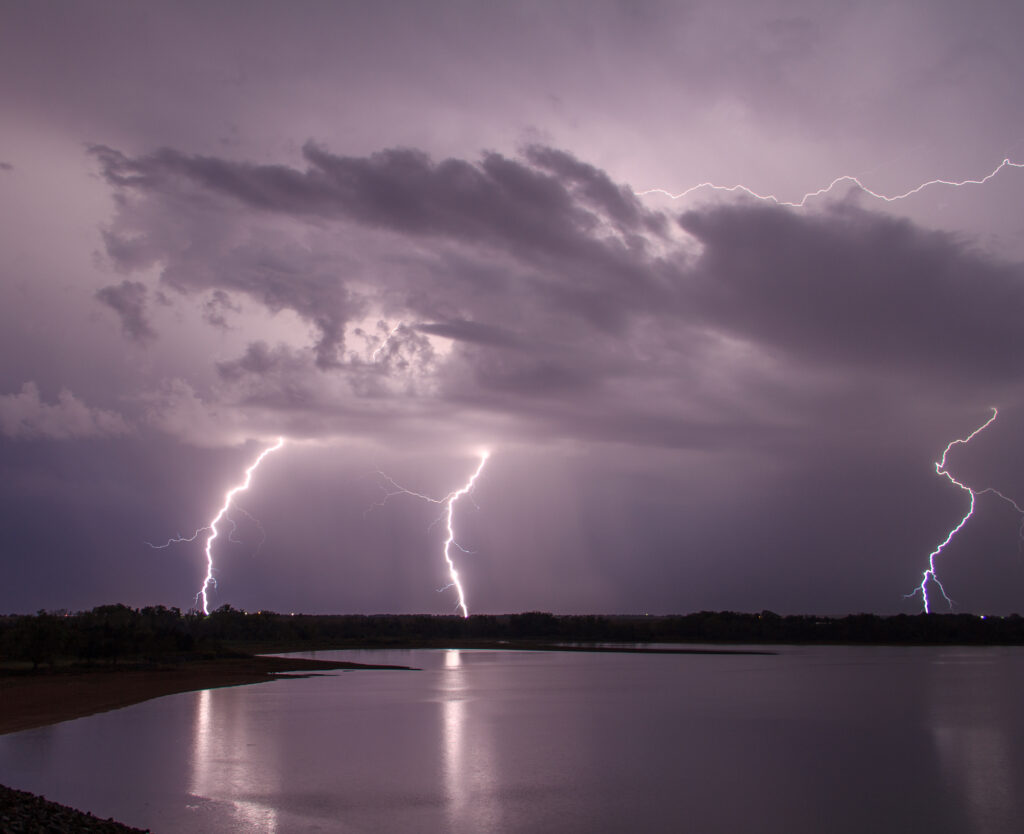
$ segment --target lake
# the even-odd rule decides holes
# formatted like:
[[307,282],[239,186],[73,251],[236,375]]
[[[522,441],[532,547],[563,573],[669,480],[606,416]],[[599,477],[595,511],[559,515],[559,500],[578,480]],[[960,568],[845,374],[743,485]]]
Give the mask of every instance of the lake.
[[319,652],[314,657],[415,666],[422,671],[359,671],[169,696],[109,713],[0,737],[0,783],[157,832],[626,832],[953,832],[1019,831],[1024,811],[1024,648],[777,647],[776,655],[644,655],[440,650]]

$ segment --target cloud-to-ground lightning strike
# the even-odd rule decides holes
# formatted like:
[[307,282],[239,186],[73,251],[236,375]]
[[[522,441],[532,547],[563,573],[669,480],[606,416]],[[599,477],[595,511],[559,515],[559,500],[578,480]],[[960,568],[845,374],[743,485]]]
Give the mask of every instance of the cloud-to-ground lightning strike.
[[992,407],[992,414],[988,420],[964,438],[955,439],[946,446],[940,459],[935,464],[936,473],[946,478],[954,485],[969,494],[968,510],[958,524],[951,529],[945,538],[929,555],[928,566],[922,575],[922,580],[919,586],[906,596],[913,596],[921,592],[925,614],[930,611],[930,603],[928,593],[928,582],[934,583],[948,604],[952,607],[952,602],[937,575],[935,561],[945,548],[973,515],[977,496],[983,494],[993,494],[1012,506],[1022,518],[1021,531],[1024,535],[1024,509],[1013,500],[994,488],[975,490],[956,479],[947,469],[947,458],[952,448],[957,445],[966,445],[995,421],[998,416],[998,408]]
[[870,189],[855,176],[845,175],[838,177],[826,186],[807,193],[798,201],[785,201],[772,194],[761,194],[742,184],[726,186],[705,182],[692,186],[678,193],[673,193],[660,187],[634,192],[635,196],[661,195],[674,200],[682,199],[697,191],[704,190],[735,193],[739,192],[763,201],[772,202],[781,206],[796,208],[803,208],[809,200],[825,195],[842,183],[848,183],[874,198],[887,202],[894,202],[908,198],[932,186],[942,185],[956,187],[971,185],[983,185],[991,180],[1006,168],[1024,168],[1024,162],[1015,162],[1005,157],[991,172],[979,179],[968,179],[957,181],[942,179],[929,180],[903,193],[888,195]]
[[237,493],[248,490],[252,480],[253,474],[262,462],[270,453],[279,449],[284,445],[285,439],[280,436],[274,445],[265,448],[245,471],[245,477],[242,483],[230,489],[225,495],[224,502],[218,512],[208,525],[199,528],[189,537],[180,536],[170,539],[164,545],[154,545],[147,542],[153,549],[163,549],[175,543],[195,541],[203,531],[209,531],[204,550],[207,563],[207,570],[200,590],[195,597],[198,604],[201,600],[203,613],[208,615],[208,591],[211,585],[216,588],[216,580],[213,575],[213,562],[212,547],[219,534],[217,524],[226,516]]
[[248,490],[254,473],[266,456],[282,447],[284,443],[284,437],[279,437],[275,444],[263,450],[252,464],[246,469],[243,483],[231,489],[226,493],[223,505],[208,526],[210,532],[205,545],[205,553],[207,561],[207,571],[201,588],[196,597],[197,601],[201,598],[204,615],[209,613],[207,592],[211,584],[216,588],[216,581],[213,576],[213,568],[212,545],[218,534],[217,523],[224,517],[230,507],[235,495],[240,492]]
[[456,589],[458,600],[457,606],[465,619],[469,616],[464,590],[452,556],[452,547],[468,552],[457,543],[454,528],[454,508],[457,501],[471,492],[482,472],[491,453],[485,450],[481,452],[478,466],[466,483],[460,488],[439,499],[407,489],[383,473],[379,473],[395,490],[386,493],[384,501],[393,495],[403,494],[422,499],[432,503],[444,505],[447,535],[443,546],[443,556],[447,566],[451,582],[441,590],[451,587]]
[[444,544],[444,556],[449,568],[449,573],[459,598],[459,605],[465,618],[469,617],[462,586],[450,552],[452,545],[457,546],[453,525],[454,507],[457,500],[470,492],[481,473],[489,456],[489,452],[485,451],[481,455],[480,463],[474,473],[462,488],[451,494],[447,504],[447,516],[446,521],[447,537]]

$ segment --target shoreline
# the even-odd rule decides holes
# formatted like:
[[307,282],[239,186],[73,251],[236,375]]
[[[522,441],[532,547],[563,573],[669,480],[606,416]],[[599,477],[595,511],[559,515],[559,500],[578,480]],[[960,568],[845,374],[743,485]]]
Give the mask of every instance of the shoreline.
[[[155,668],[105,667],[94,669],[0,674],[0,735],[32,729],[122,708],[163,696],[192,691],[260,683],[286,678],[355,670],[400,670],[413,671],[412,667],[265,655],[261,654],[166,663]],[[575,652],[712,655],[721,654],[775,654],[769,650],[710,647],[694,648],[658,648],[650,647],[512,642],[481,642],[470,645],[446,644],[443,648]],[[296,651],[294,646],[267,647],[268,651]],[[441,648],[440,645],[418,646],[411,644],[400,648]],[[397,646],[371,647],[362,648],[393,648]]]
[[[373,665],[285,657],[253,656],[221,658],[187,662],[156,668],[107,668],[84,671],[55,671],[0,675],[0,735],[34,729],[128,706],[172,694],[344,671],[377,669],[410,670],[410,667]],[[15,831],[88,832],[95,834],[131,834],[144,831],[110,819],[105,820],[28,792],[0,785],[0,829]]]
[[380,666],[299,658],[255,656],[195,661],[156,669],[106,668],[101,670],[10,674],[0,676],[0,735],[37,728],[129,706],[159,697],[191,691],[261,683],[284,678],[365,669],[410,670],[401,666]]

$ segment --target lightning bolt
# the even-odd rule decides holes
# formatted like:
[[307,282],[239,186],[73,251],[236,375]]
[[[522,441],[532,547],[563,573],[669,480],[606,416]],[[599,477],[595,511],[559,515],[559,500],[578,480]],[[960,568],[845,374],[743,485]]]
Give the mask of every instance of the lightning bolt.
[[388,345],[393,337],[398,333],[399,329],[403,326],[404,322],[400,322],[393,327],[379,346],[375,349],[371,355],[371,361],[376,363],[379,355]]
[[445,506],[444,515],[447,534],[442,551],[451,582],[441,590],[454,587],[458,597],[457,609],[460,609],[464,618],[469,617],[464,590],[452,556],[452,547],[466,553],[470,552],[457,543],[454,527],[454,514],[456,502],[471,492],[482,472],[491,453],[485,450],[480,455],[480,460],[476,469],[463,486],[441,498],[437,498],[405,488],[383,473],[378,473],[394,490],[386,492],[384,500],[374,506],[381,506],[393,495],[407,495],[433,503]]
[[[245,476],[242,483],[230,489],[225,495],[223,504],[209,524],[196,530],[191,536],[186,537],[178,536],[170,539],[161,546],[146,542],[152,549],[163,549],[175,543],[195,541],[204,532],[209,532],[204,548],[207,564],[207,570],[200,590],[196,596],[197,605],[201,601],[204,614],[208,615],[208,591],[211,586],[215,588],[217,584],[213,574],[213,542],[218,538],[219,532],[217,525],[224,519],[236,495],[249,489],[254,472],[269,454],[281,448],[285,441],[283,437],[279,437],[274,445],[265,448],[245,471]],[[227,535],[230,541],[235,528],[235,523],[229,516],[228,520],[232,525],[232,531]],[[246,514],[252,516],[240,507],[235,507]]]
[[[854,175],[844,175],[833,179],[828,185],[806,193],[797,201],[786,201],[773,194],[761,194],[742,184],[724,186],[709,181],[697,184],[677,193],[658,187],[633,192],[635,196],[661,195],[676,201],[702,190],[745,194],[758,200],[792,208],[803,208],[811,200],[823,196],[842,184],[849,184],[873,198],[890,203],[906,199],[934,186],[962,187],[972,185],[985,185],[1007,168],[1024,169],[1024,163],[1005,158],[988,173],[978,179],[950,180],[938,178],[926,181],[902,193],[887,194],[871,189]],[[927,585],[933,582],[951,608],[953,604],[936,573],[936,559],[974,514],[977,496],[990,493],[1012,506],[1021,519],[1018,531],[1018,551],[1024,543],[1024,509],[1012,499],[994,488],[975,490],[955,478],[947,469],[947,457],[954,446],[967,444],[996,420],[999,410],[993,407],[991,417],[966,437],[953,440],[946,446],[940,460],[935,463],[935,472],[969,495],[968,511],[929,555],[928,568],[923,572],[921,583],[907,597],[921,593],[925,613],[931,611]]]
[[446,525],[448,534],[444,544],[444,555],[452,582],[457,591],[460,606],[464,618],[468,618],[468,611],[462,586],[450,552],[453,545],[462,550],[461,546],[457,545],[453,526],[454,508],[456,502],[471,491],[476,481],[482,472],[489,457],[489,452],[485,451],[481,455],[479,465],[473,474],[463,487],[451,494],[447,502],[447,514]]
[[253,474],[265,458],[272,452],[281,448],[284,443],[284,438],[280,436],[275,444],[263,450],[245,471],[245,477],[243,483],[230,489],[225,495],[224,502],[219,511],[207,527],[210,531],[205,547],[205,553],[207,561],[207,572],[200,590],[196,597],[197,603],[201,597],[204,614],[209,614],[207,592],[210,586],[216,587],[216,581],[213,576],[213,562],[212,549],[213,543],[218,536],[217,524],[225,515],[230,507],[235,495],[240,492],[248,490]]
[[659,187],[633,193],[639,197],[657,194],[676,200],[682,199],[700,190],[706,190],[732,193],[741,192],[762,201],[772,202],[778,205],[795,208],[803,208],[809,200],[825,195],[841,184],[848,183],[874,198],[887,202],[894,202],[908,198],[932,186],[941,186],[960,187],[970,185],[982,185],[990,181],[1006,168],[1024,168],[1024,162],[1015,162],[1006,158],[988,174],[978,179],[968,179],[957,181],[942,179],[935,179],[922,183],[903,193],[889,195],[870,189],[855,176],[845,175],[838,177],[826,186],[807,193],[798,201],[785,201],[772,194],[761,194],[742,184],[726,186],[705,182],[692,186],[678,193],[674,193]]
[[992,406],[992,414],[988,420],[965,437],[953,440],[946,446],[940,459],[935,464],[935,472],[969,495],[968,510],[957,525],[951,529],[943,541],[929,554],[928,567],[923,573],[920,585],[906,596],[911,597],[920,592],[925,613],[930,613],[930,602],[928,594],[928,582],[934,583],[951,609],[953,602],[946,593],[936,571],[935,560],[974,514],[977,495],[993,494],[1012,506],[1022,519],[1019,535],[1024,537],[1024,509],[1013,500],[998,490],[990,487],[976,491],[955,478],[947,469],[947,457],[954,446],[968,444],[975,437],[991,425],[998,418],[998,409]]

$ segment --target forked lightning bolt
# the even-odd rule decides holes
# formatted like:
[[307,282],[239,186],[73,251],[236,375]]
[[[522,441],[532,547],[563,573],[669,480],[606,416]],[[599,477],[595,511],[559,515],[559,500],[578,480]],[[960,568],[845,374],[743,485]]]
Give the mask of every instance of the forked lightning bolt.
[[443,556],[446,563],[451,581],[447,587],[454,587],[458,597],[458,606],[464,618],[468,618],[468,610],[464,590],[452,556],[452,547],[468,552],[457,543],[454,528],[454,509],[457,501],[470,493],[481,474],[490,455],[489,451],[482,451],[477,469],[462,487],[441,498],[436,498],[410,490],[400,485],[383,473],[378,473],[394,490],[386,493],[383,503],[391,496],[403,494],[422,499],[431,503],[444,505],[447,535],[443,547]]
[[872,197],[887,202],[894,202],[908,198],[932,186],[942,185],[956,187],[985,184],[1006,168],[1024,168],[1024,162],[1014,162],[1007,158],[986,175],[978,179],[968,179],[957,181],[942,179],[929,180],[903,193],[888,195],[870,189],[855,176],[845,175],[838,177],[826,186],[807,193],[798,201],[785,201],[772,194],[761,194],[742,184],[727,186],[706,182],[692,186],[678,193],[674,193],[662,188],[653,188],[633,193],[637,196],[661,195],[674,200],[679,200],[701,190],[705,190],[734,193],[739,192],[763,201],[772,202],[778,205],[795,208],[803,208],[809,200],[825,195],[842,183],[849,183]]
[[216,588],[216,581],[213,576],[213,563],[212,548],[214,540],[218,537],[217,523],[224,517],[237,493],[248,490],[254,473],[266,456],[282,447],[284,443],[284,438],[280,436],[275,444],[263,450],[252,464],[246,469],[244,482],[226,492],[224,502],[220,510],[208,526],[210,533],[205,544],[205,553],[207,561],[207,572],[200,590],[196,597],[197,601],[201,598],[204,615],[209,613],[207,591],[211,584]]
[[968,494],[969,504],[967,512],[956,526],[952,528],[943,541],[929,554],[928,567],[923,573],[920,585],[911,592],[908,597],[921,592],[925,614],[930,612],[930,603],[928,593],[928,583],[933,582],[951,608],[952,602],[937,575],[935,561],[945,548],[973,515],[977,496],[983,494],[993,494],[1012,506],[1022,518],[1021,532],[1024,533],[1024,510],[1014,501],[993,487],[975,491],[955,478],[947,469],[947,458],[952,448],[957,445],[965,445],[994,422],[998,416],[998,408],[992,407],[992,414],[988,420],[964,438],[956,439],[946,446],[940,460],[935,463],[936,473],[946,478],[954,485]]
[[196,596],[197,605],[201,599],[203,613],[209,615],[207,590],[212,586],[216,587],[216,580],[213,575],[213,542],[218,538],[219,532],[217,525],[225,518],[235,496],[240,492],[248,490],[252,480],[253,474],[262,462],[270,453],[279,449],[284,445],[284,438],[280,436],[275,444],[264,449],[245,471],[245,477],[242,483],[232,488],[225,494],[224,501],[218,512],[208,525],[197,529],[195,533],[188,537],[177,537],[169,540],[163,545],[149,545],[155,549],[161,549],[175,543],[195,541],[203,531],[209,531],[204,550],[207,563],[207,570],[200,590]]

